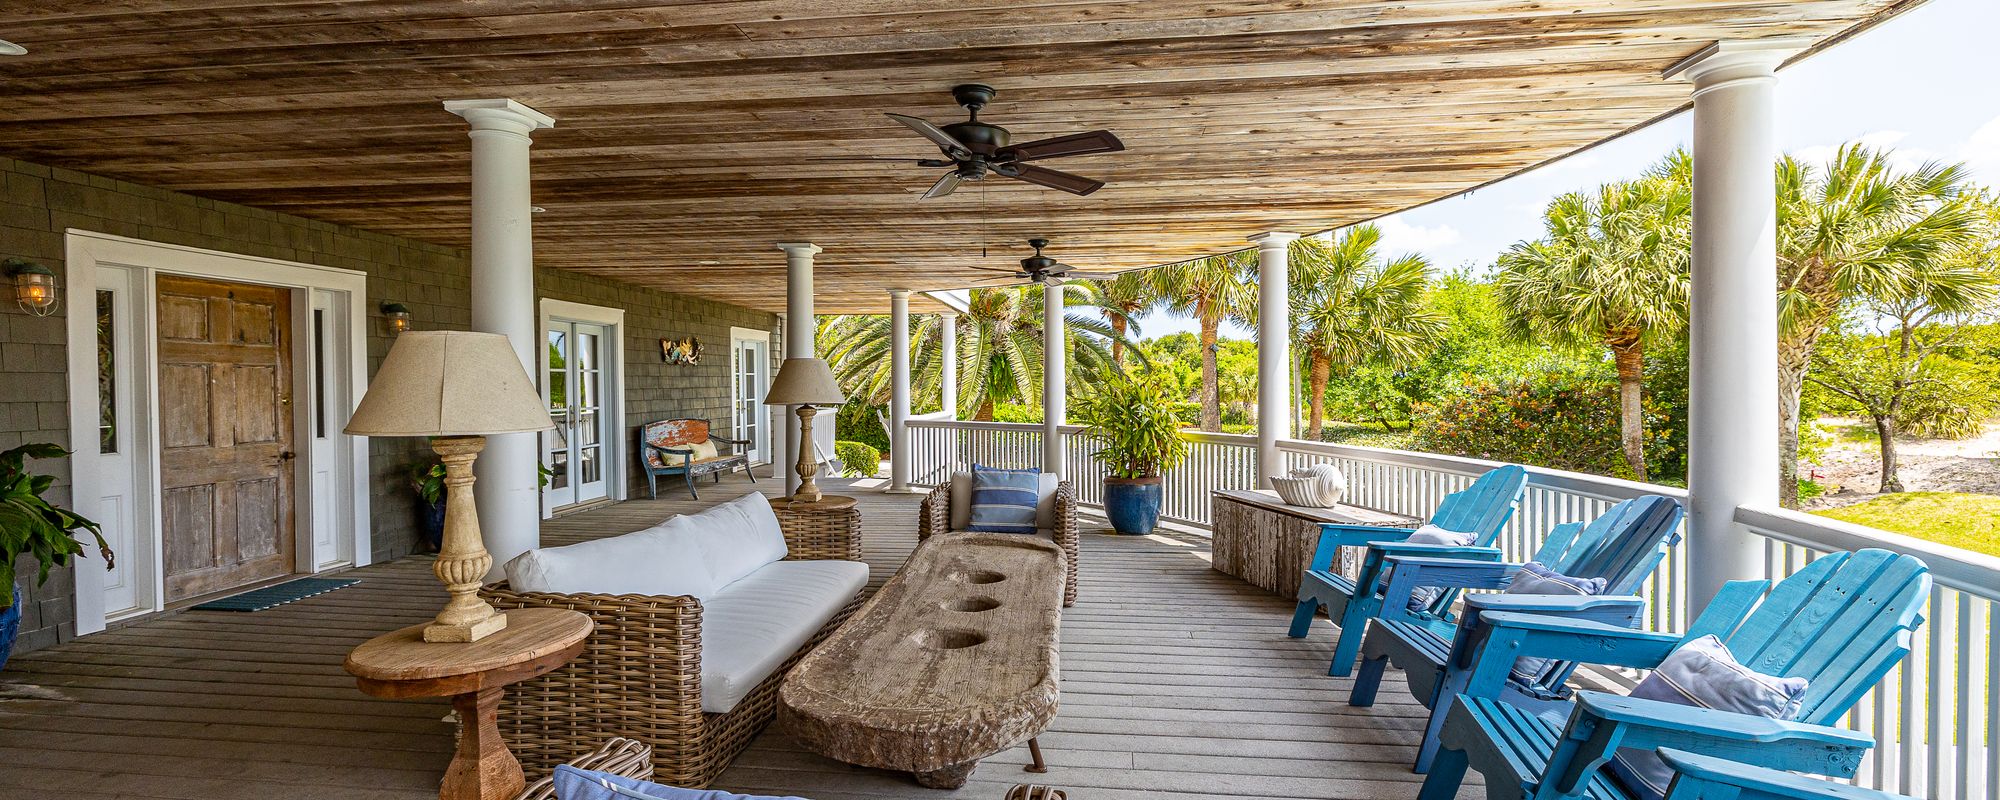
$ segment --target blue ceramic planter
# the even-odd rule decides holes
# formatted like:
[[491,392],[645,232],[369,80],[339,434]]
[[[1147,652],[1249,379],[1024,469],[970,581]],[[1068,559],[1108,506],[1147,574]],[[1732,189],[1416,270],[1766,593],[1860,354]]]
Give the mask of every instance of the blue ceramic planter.
[[22,615],[22,592],[18,586],[11,587],[13,593],[11,606],[0,612],[0,668],[4,668],[13,648]]
[[1140,479],[1107,478],[1105,484],[1105,507],[1107,516],[1116,532],[1124,534],[1149,534],[1157,527],[1162,501],[1162,485],[1160,477]]

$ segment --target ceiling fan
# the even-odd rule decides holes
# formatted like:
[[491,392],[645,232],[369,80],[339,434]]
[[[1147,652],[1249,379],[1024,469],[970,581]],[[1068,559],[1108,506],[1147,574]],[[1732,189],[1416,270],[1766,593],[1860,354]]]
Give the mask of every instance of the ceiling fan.
[[1036,160],[1125,150],[1121,141],[1109,131],[1100,130],[1013,144],[1008,129],[980,121],[977,114],[998,92],[992,87],[981,84],[962,84],[951,90],[957,103],[969,111],[969,120],[939,126],[921,118],[891,113],[886,115],[935,143],[946,159],[923,159],[914,163],[923,167],[952,167],[922,197],[928,199],[949,195],[965,181],[982,181],[989,173],[1079,195],[1088,195],[1105,186],[1104,182],[1028,163]]
[[998,286],[984,286],[981,288],[996,288],[1027,285],[1032,283],[1047,285],[1050,281],[1073,277],[1090,278],[1105,278],[1115,276],[1117,272],[1085,272],[1046,256],[1041,251],[1050,244],[1047,238],[1033,238],[1026,241],[1035,251],[1034,255],[1020,260],[1021,267],[1018,271],[985,267],[972,267],[984,271],[1010,273],[1005,277],[983,279],[980,284],[1000,282]]

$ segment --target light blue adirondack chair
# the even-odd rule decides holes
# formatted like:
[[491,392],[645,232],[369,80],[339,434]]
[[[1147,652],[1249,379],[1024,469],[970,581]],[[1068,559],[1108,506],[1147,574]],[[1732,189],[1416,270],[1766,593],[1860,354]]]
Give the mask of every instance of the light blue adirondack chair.
[[[1774,587],[1767,581],[1730,581],[1683,635],[1643,632],[1592,621],[1510,612],[1483,612],[1473,638],[1451,654],[1446,681],[1459,669],[1471,672],[1441,731],[1439,752],[1420,794],[1420,800],[1448,800],[1456,795],[1468,767],[1480,770],[1492,800],[1550,800],[1566,797],[1618,800],[1642,797],[1603,769],[1619,748],[1694,750],[1741,763],[1850,778],[1874,741],[1860,733],[1831,726],[1907,654],[1932,582],[1927,567],[1915,557],[1870,549],[1822,556]],[[1647,669],[1655,668],[1681,644],[1715,634],[1741,664],[1762,673],[1808,680],[1796,722],[1579,690],[1565,724],[1501,699],[1513,660],[1524,655]]]
[[1822,780],[1663,747],[1657,751],[1661,758],[1676,771],[1676,776],[1666,795],[1666,800],[1918,800],[1912,797]]
[[[1323,523],[1316,549],[1298,590],[1298,602],[1288,635],[1293,639],[1307,636],[1314,614],[1322,605],[1340,628],[1328,674],[1341,677],[1351,673],[1368,619],[1381,608],[1381,595],[1378,586],[1385,554],[1427,555],[1451,554],[1497,562],[1500,552],[1491,546],[1519,503],[1528,479],[1524,467],[1509,465],[1486,472],[1465,489],[1446,496],[1436,509],[1429,523],[1449,530],[1475,533],[1474,550],[1405,543],[1415,529]],[[1334,561],[1341,547],[1366,545],[1368,549],[1356,579],[1350,580],[1334,571]],[[1429,606],[1443,616],[1456,598],[1456,590],[1448,590]],[[1356,586],[1368,588],[1357,594]]]
[[[1380,615],[1372,620],[1363,644],[1361,668],[1350,694],[1350,705],[1372,706],[1386,667],[1392,664],[1405,672],[1412,694],[1432,712],[1415,766],[1418,772],[1427,771],[1436,751],[1436,735],[1460,687],[1444,685],[1445,663],[1454,641],[1476,629],[1477,616],[1487,611],[1535,612],[1631,627],[1643,617],[1644,601],[1635,594],[1680,537],[1681,504],[1670,497],[1647,495],[1618,503],[1586,525],[1570,523],[1555,528],[1532,559],[1557,572],[1579,578],[1605,578],[1606,593],[1594,597],[1487,594],[1467,595],[1464,612],[1456,622],[1432,614],[1407,611],[1407,600],[1418,586],[1502,589],[1522,565],[1447,558],[1391,556],[1387,560],[1390,578]],[[1552,703],[1568,701],[1564,683],[1576,666],[1572,661],[1551,661],[1530,680],[1511,676],[1504,690],[1511,699]]]

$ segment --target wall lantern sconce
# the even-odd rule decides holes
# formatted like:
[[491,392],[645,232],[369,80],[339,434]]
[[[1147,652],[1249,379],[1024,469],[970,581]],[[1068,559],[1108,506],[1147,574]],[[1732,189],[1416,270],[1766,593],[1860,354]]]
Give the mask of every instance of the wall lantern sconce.
[[401,303],[385,302],[380,306],[380,310],[390,326],[392,333],[400,334],[410,329],[412,322],[412,315],[408,308]]
[[57,280],[53,271],[38,263],[21,259],[9,259],[4,262],[4,270],[14,287],[15,299],[25,312],[38,317],[47,317],[55,314],[60,302]]

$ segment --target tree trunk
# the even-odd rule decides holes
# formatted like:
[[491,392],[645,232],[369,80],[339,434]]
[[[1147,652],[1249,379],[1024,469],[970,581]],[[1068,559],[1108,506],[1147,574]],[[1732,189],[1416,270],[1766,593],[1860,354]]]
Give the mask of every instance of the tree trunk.
[[1309,355],[1309,386],[1308,390],[1309,424],[1305,439],[1313,441],[1321,441],[1324,416],[1324,393],[1329,381],[1330,367],[1330,359],[1322,353],[1316,352]]
[[1881,466],[1879,491],[1884,494],[1903,492],[1905,488],[1900,478],[1898,456],[1895,441],[1896,425],[1892,415],[1875,415],[1874,421],[1880,442]]
[[1621,449],[1636,480],[1643,482],[1648,479],[1644,452],[1644,424],[1642,398],[1643,380],[1643,342],[1639,330],[1625,330],[1606,339],[1613,353],[1618,377],[1619,392]]
[[1780,505],[1786,508],[1797,508],[1799,503],[1798,490],[1799,470],[1800,406],[1804,377],[1810,358],[1813,338],[1802,337],[1792,340],[1780,338],[1778,358],[1779,431],[1780,439],[1778,487]]
[[1125,365],[1124,358],[1124,340],[1127,328],[1127,323],[1124,315],[1115,313],[1110,315],[1109,324],[1114,335],[1110,345],[1110,351],[1114,364],[1122,370]]
[[1218,323],[1211,320],[1211,315],[1205,307],[1196,309],[1202,320],[1199,336],[1201,363],[1201,409],[1200,430],[1212,432],[1221,432],[1221,417],[1216,346]]
[[990,396],[983,399],[977,411],[974,416],[974,421],[990,422],[994,420],[995,406],[993,399]]

